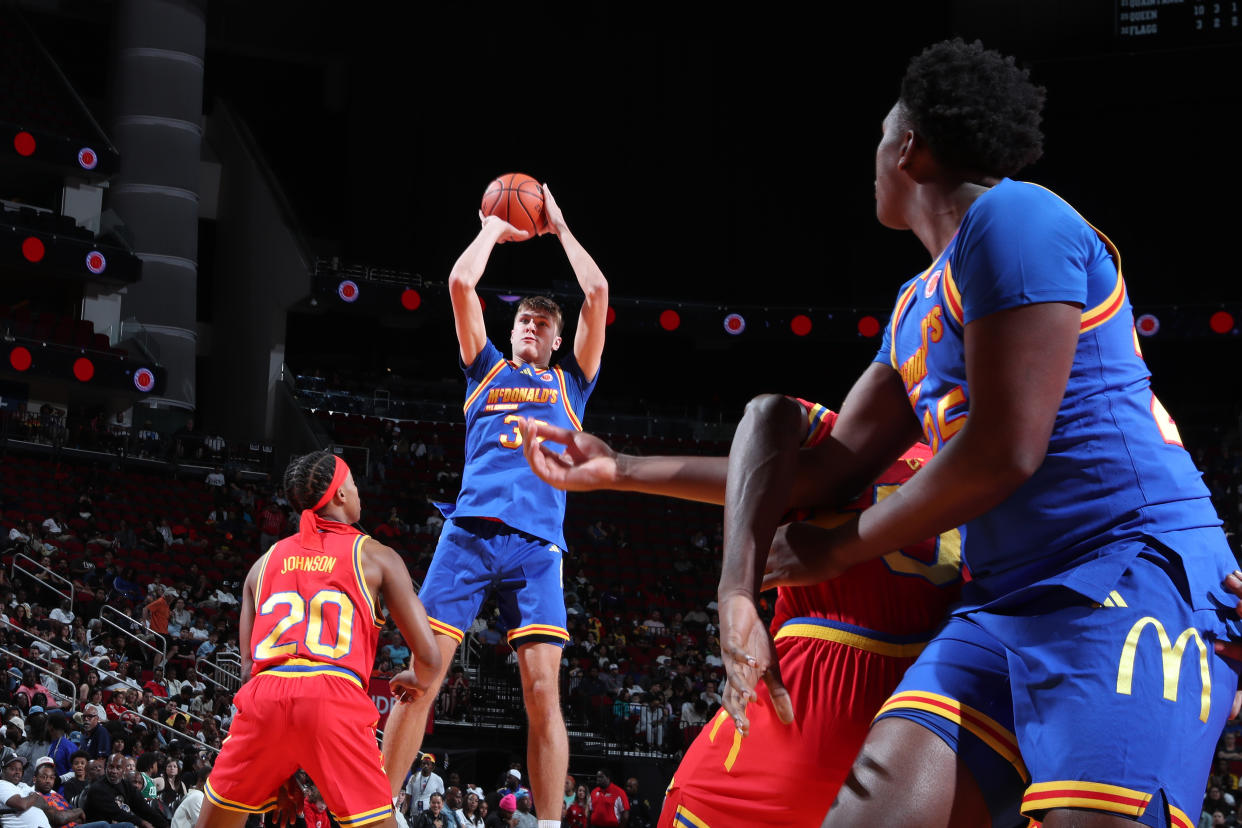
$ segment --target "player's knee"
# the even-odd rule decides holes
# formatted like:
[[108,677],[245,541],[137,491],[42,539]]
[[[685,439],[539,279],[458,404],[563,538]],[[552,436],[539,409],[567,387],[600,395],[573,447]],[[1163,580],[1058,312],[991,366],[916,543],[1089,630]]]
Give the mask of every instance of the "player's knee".
[[559,708],[559,684],[557,675],[545,675],[541,673],[524,677],[523,684],[524,697],[528,708],[531,712],[541,711],[547,708]]

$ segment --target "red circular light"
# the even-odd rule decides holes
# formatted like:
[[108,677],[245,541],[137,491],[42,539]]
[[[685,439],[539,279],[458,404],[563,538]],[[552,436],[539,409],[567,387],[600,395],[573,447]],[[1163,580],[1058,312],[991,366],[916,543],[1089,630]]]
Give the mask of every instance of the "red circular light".
[[659,323],[664,330],[671,331],[677,329],[680,324],[680,316],[675,310],[669,309],[661,313],[659,319]]
[[610,306],[607,311],[606,320],[606,326],[609,326],[613,324],[616,318],[616,313],[614,308]]
[[155,382],[155,378],[153,372],[149,369],[144,367],[138,369],[134,374],[133,382],[138,391],[149,392],[153,389]]
[[1142,314],[1136,321],[1136,329],[1139,334],[1143,336],[1151,336],[1158,332],[1160,327],[1160,323],[1158,318],[1152,314]]
[[876,317],[868,315],[860,318],[857,324],[858,331],[861,336],[869,338],[876,336],[880,331],[880,323]]
[[803,314],[798,314],[791,320],[790,325],[792,332],[799,337],[808,335],[812,329],[812,323],[810,318]]
[[481,312],[485,312],[486,308],[486,303],[483,298],[479,295],[478,300]]
[[10,363],[14,369],[20,372],[28,370],[32,364],[32,356],[29,350],[22,346],[16,346],[10,353],[9,359]]
[[23,131],[16,134],[13,142],[16,152],[20,155],[28,157],[33,154],[36,148],[36,142],[34,137],[29,132]]
[[85,261],[87,269],[94,274],[101,274],[107,267],[107,262],[106,257],[99,251],[93,250],[87,254]]
[[44,244],[39,238],[31,236],[26,238],[22,243],[21,249],[24,258],[33,263],[36,263],[42,260],[46,252]]
[[1229,333],[1234,329],[1234,318],[1232,314],[1227,311],[1222,310],[1213,313],[1209,320],[1209,324],[1213,332],[1220,334]]
[[73,363],[73,374],[80,382],[89,382],[93,377],[95,372],[95,368],[91,360],[85,357],[80,357]]
[[411,288],[405,288],[401,295],[401,303],[404,308],[409,311],[415,311],[421,304],[421,295],[415,290]]
[[732,335],[737,335],[741,333],[745,330],[746,324],[744,318],[739,314],[735,313],[731,313],[722,321],[726,332]]

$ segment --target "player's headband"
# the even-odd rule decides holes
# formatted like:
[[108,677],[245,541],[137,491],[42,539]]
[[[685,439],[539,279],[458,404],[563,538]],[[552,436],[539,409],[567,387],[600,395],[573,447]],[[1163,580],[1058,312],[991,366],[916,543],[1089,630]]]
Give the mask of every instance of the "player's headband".
[[335,466],[334,473],[330,485],[318,502],[309,510],[313,512],[317,512],[329,503],[334,495],[343,484],[349,472],[349,468],[339,455],[333,455]]

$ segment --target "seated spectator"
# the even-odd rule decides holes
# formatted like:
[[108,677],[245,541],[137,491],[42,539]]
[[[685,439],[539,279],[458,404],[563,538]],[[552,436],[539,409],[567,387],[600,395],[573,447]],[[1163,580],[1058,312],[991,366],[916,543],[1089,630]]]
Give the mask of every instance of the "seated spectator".
[[73,802],[90,781],[88,777],[89,758],[84,751],[77,751],[71,757],[71,776],[67,779],[61,776],[62,783],[60,787],[60,792],[68,801]]
[[112,738],[107,728],[102,726],[98,712],[92,704],[81,713],[83,726],[82,751],[88,758],[106,758],[112,753]]
[[124,779],[126,757],[115,752],[107,761],[104,776],[91,783],[87,790],[84,809],[86,818],[92,821],[127,822],[136,817],[140,825],[144,821],[155,828],[168,828],[168,820],[142,798],[138,789]]
[[1228,759],[1221,758],[1216,760],[1214,772],[1209,776],[1208,783],[1209,788],[1214,785],[1220,787],[1223,793],[1233,794],[1237,789],[1238,785],[1238,777],[1231,772]]
[[180,775],[187,792],[176,809],[171,822],[171,828],[195,828],[204,798],[204,786],[207,777],[205,773],[201,774],[190,768]]
[[[34,777],[34,789],[44,800],[49,807],[45,809],[46,818],[52,828],[73,828],[83,821],[84,813],[80,808],[72,807],[63,795],[55,790],[58,779],[51,757],[42,757],[36,760],[36,769]],[[101,824],[94,828],[104,828]]]
[[49,807],[44,799],[30,786],[21,782],[25,767],[25,759],[9,747],[4,747],[0,755],[0,805],[8,809],[0,815],[0,824],[5,828],[50,828],[50,824],[44,810]]

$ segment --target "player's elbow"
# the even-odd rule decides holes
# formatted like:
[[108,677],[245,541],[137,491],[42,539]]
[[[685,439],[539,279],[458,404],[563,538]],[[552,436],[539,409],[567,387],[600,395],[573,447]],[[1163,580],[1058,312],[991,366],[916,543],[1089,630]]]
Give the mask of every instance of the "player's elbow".
[[448,281],[448,285],[451,296],[455,298],[461,298],[473,292],[477,281],[472,274],[465,268],[459,264],[451,271]]
[[607,281],[601,274],[598,278],[584,287],[584,300],[587,305],[593,306],[606,307],[609,299],[609,287]]
[[761,394],[751,399],[746,406],[743,419],[761,427],[765,427],[778,434],[798,434],[805,429],[805,418],[804,409],[795,399],[779,394]]

